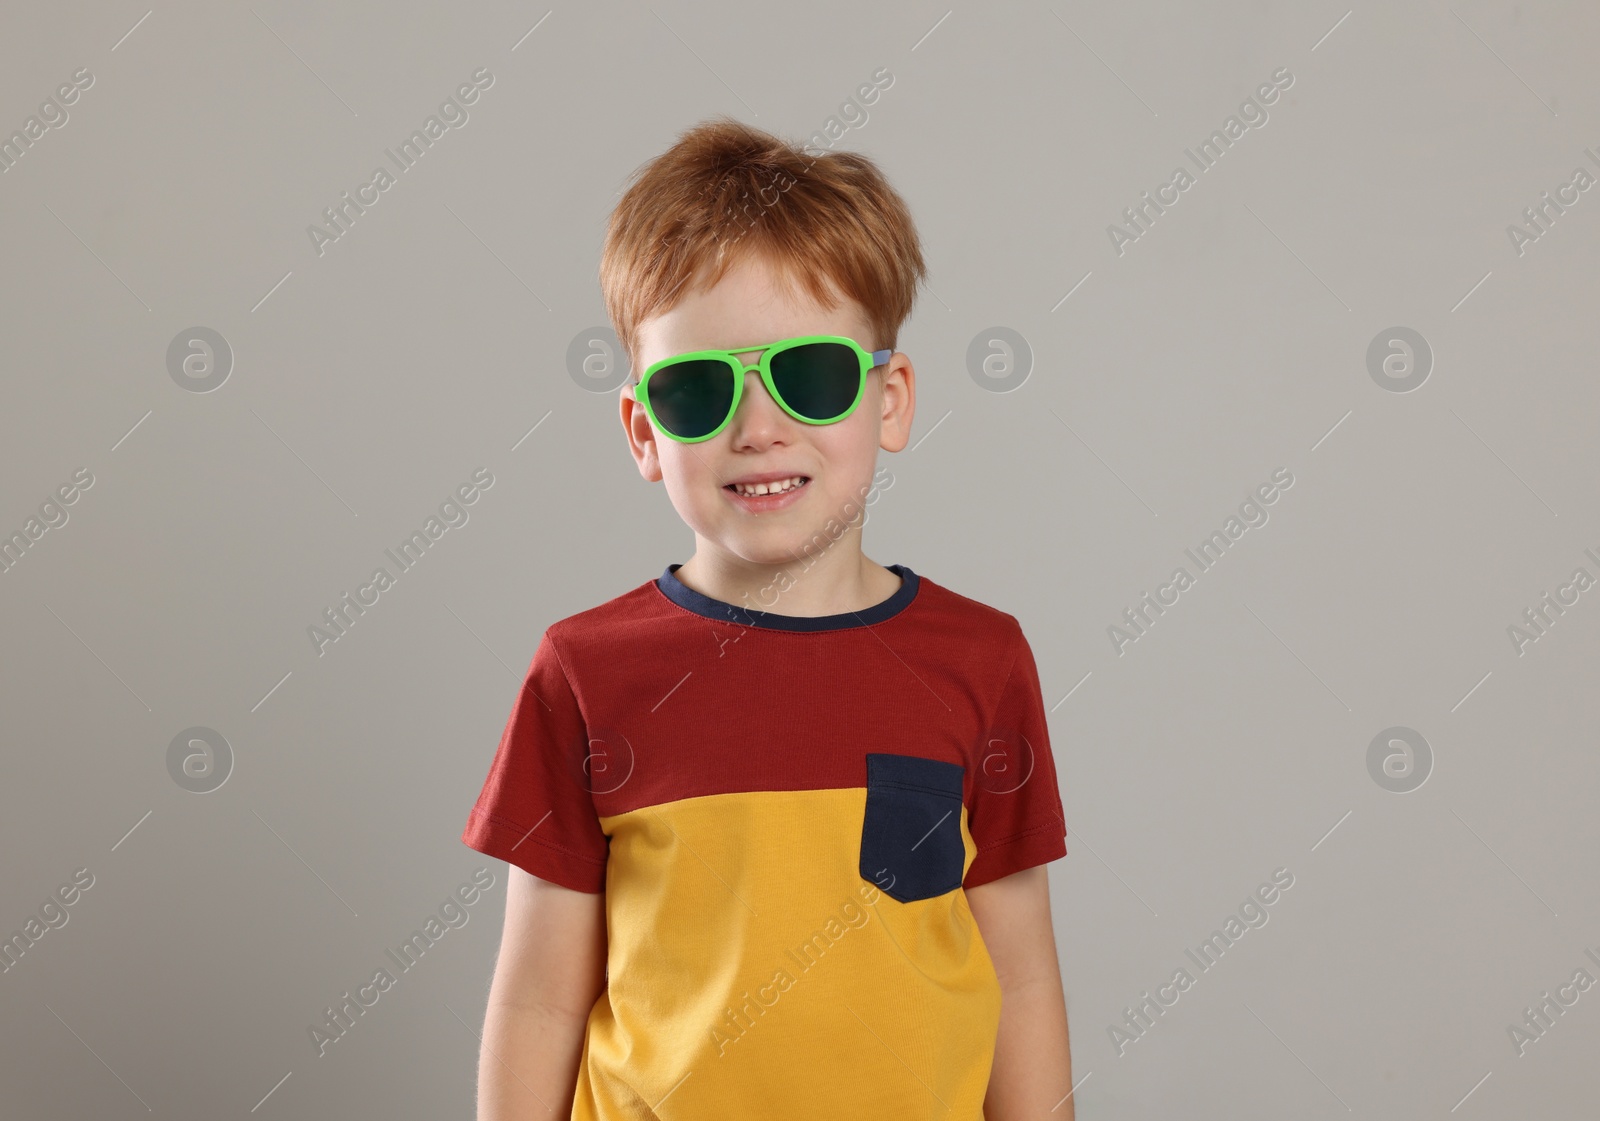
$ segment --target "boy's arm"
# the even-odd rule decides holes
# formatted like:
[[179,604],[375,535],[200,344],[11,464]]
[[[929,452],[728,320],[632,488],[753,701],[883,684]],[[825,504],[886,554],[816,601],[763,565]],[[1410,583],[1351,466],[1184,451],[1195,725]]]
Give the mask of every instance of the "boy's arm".
[[479,1065],[478,1121],[570,1117],[587,1017],[605,984],[606,942],[604,894],[575,891],[535,877],[510,864],[504,930],[488,1001]]
[[1002,991],[1002,1006],[991,1075],[983,1110],[987,1121],[1074,1121],[1074,1102],[1066,1096],[1073,1087],[1066,1010],[1051,919],[1046,866],[1038,865],[966,890],[968,903],[993,961]]

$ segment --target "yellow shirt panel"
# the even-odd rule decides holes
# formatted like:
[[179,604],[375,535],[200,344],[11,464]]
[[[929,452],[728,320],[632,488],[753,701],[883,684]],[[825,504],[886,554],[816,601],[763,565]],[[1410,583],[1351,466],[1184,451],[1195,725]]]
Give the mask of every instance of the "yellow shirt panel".
[[[589,1017],[573,1115],[575,1121],[760,1117],[765,1121],[865,1117],[978,1121],[987,1087],[1001,1000],[996,974],[962,889],[903,904],[861,875],[860,850],[867,789],[859,788],[746,792],[688,798],[600,819],[610,841],[607,876],[608,984]],[[976,853],[962,806],[959,825],[967,869]]]

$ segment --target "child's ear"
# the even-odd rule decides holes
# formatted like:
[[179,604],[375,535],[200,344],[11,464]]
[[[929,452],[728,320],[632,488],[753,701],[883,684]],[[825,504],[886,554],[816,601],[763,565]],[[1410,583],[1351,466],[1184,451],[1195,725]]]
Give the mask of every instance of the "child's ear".
[[896,351],[881,372],[882,385],[880,419],[880,448],[890,452],[900,452],[909,442],[915,408],[915,372],[909,357],[902,352]]
[[624,385],[619,398],[620,418],[632,453],[642,477],[648,481],[659,482],[663,479],[657,448],[656,435],[643,408],[633,396],[632,383]]

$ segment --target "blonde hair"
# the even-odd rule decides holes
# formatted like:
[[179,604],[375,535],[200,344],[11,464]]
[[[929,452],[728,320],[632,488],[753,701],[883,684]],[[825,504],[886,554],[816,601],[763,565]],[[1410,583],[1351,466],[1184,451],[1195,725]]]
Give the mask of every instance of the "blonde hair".
[[670,148],[633,171],[631,183],[609,217],[599,271],[606,310],[624,352],[634,354],[640,323],[675,306],[699,282],[710,288],[736,263],[754,256],[773,266],[784,284],[798,280],[816,302],[830,308],[837,306],[827,282],[863,308],[874,338],[860,341],[870,349],[895,348],[899,329],[910,314],[926,267],[910,210],[870,157],[846,150],[813,156],[802,147],[723,115],[685,130]]

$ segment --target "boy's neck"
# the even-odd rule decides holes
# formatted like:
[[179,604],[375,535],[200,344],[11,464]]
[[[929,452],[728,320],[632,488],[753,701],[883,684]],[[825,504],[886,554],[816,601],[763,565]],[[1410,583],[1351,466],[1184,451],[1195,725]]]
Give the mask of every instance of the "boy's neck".
[[891,597],[901,585],[901,577],[861,554],[858,540],[854,549],[847,548],[842,538],[821,554],[772,565],[748,562],[697,539],[697,552],[677,569],[674,575],[689,588],[714,599],[752,611],[767,611],[786,616],[817,617],[864,610]]

